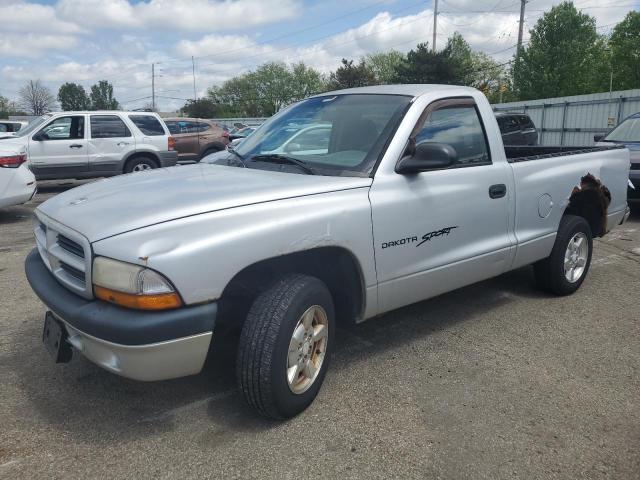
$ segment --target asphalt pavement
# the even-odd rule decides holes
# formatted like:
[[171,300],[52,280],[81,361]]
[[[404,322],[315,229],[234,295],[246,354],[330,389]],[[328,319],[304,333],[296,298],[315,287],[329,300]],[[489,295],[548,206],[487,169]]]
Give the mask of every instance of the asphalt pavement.
[[216,336],[214,353],[201,375],[151,384],[122,379],[99,368],[77,355],[66,365],[54,365],[40,341],[45,308],[30,289],[23,272],[23,260],[33,246],[31,213],[39,202],[78,183],[46,182],[32,203],[0,210],[0,478],[14,479],[87,478],[217,478],[265,478],[288,479],[317,478],[542,479],[639,479],[640,467],[640,211],[596,244],[591,270],[581,289],[571,297],[557,298],[536,291],[529,267],[402,309],[337,333],[337,349],[324,385],[314,404],[300,416],[283,423],[264,420],[245,407],[234,381],[235,346],[232,338]]

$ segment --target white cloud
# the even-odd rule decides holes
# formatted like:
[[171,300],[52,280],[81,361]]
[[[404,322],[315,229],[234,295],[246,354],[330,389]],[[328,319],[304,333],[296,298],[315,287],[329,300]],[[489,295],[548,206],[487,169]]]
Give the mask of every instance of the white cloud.
[[261,25],[292,18],[299,14],[301,9],[297,0],[155,0],[132,4],[127,0],[60,0],[55,8],[63,19],[96,28],[168,28],[186,31],[207,31],[226,30]]
[[22,32],[55,33],[63,33],[67,34],[84,32],[84,29],[72,22],[68,22],[60,19],[57,15],[55,9],[51,6],[32,3],[28,3],[17,0],[8,2],[4,5],[0,5],[0,9],[5,17],[0,28],[0,32]]
[[4,33],[0,35],[0,56],[24,57],[33,58],[37,57],[42,53],[49,50],[67,50],[77,44],[77,40],[76,36],[66,35],[23,33]]

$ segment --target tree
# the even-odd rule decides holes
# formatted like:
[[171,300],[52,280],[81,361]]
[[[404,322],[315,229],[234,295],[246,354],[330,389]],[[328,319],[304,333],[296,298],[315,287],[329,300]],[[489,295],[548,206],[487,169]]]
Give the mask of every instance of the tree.
[[455,51],[459,45],[450,39],[444,49],[434,52],[429,48],[428,43],[418,44],[415,50],[411,50],[407,55],[407,61],[398,67],[395,81],[401,83],[431,83],[461,85],[465,85],[468,80],[470,66],[461,60],[463,53]]
[[616,25],[609,41],[611,67],[613,72],[613,88],[618,90],[640,88],[640,12],[634,11],[630,11],[622,21]]
[[211,98],[205,97],[195,100],[191,99],[182,107],[180,111],[190,117],[199,118],[212,118],[220,116],[220,107]]
[[391,50],[386,52],[379,52],[367,55],[364,60],[365,64],[367,64],[373,72],[376,78],[376,82],[379,84],[389,84],[393,83],[396,77],[398,68],[406,62],[406,58],[404,54],[395,50]]
[[0,96],[0,118],[7,118],[10,112],[9,109],[10,109],[9,100],[5,97],[1,95]]
[[331,73],[329,79],[329,89],[339,89],[368,86],[377,84],[377,79],[371,67],[362,60],[355,66],[353,60],[348,60],[343,58],[341,66],[336,71]]
[[91,99],[91,108],[94,110],[116,110],[120,108],[118,103],[113,94],[113,87],[107,80],[101,80],[96,84],[91,86],[90,101]]
[[63,111],[69,111],[88,110],[90,106],[90,102],[85,90],[84,87],[78,84],[66,82],[59,89],[57,98]]
[[516,59],[513,71],[515,86],[522,100],[583,94],[602,90],[608,83],[607,69],[601,68],[605,58],[603,38],[597,34],[595,18],[576,10],[575,6],[569,2],[563,2],[544,14],[537,22],[532,30],[529,45],[522,49],[520,57]]
[[31,80],[21,88],[19,92],[19,106],[29,113],[29,114],[38,116],[48,112],[55,107],[55,99],[48,88],[41,84],[40,80]]
[[220,116],[271,116],[284,106],[308,96],[325,90],[325,83],[321,74],[312,68],[300,63],[288,66],[279,62],[270,62],[262,65],[254,71],[238,76],[224,82],[222,86],[209,88],[207,96],[217,106]]

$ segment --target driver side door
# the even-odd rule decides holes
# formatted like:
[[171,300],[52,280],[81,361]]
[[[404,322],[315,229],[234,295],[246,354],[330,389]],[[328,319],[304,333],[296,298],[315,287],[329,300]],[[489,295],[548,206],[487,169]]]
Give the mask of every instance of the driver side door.
[[77,175],[85,174],[88,170],[88,162],[86,120],[85,115],[70,115],[57,117],[33,134],[29,141],[29,156],[30,166],[37,178],[72,178]]
[[455,149],[456,159],[450,166],[408,174],[390,172],[376,176],[370,190],[379,305],[381,313],[406,305],[503,273],[509,262],[512,244],[509,232],[510,203],[513,196],[513,182],[509,164],[504,161],[493,160],[480,114],[473,98],[456,98],[434,102],[426,108],[412,132],[408,144],[427,142],[447,144]]

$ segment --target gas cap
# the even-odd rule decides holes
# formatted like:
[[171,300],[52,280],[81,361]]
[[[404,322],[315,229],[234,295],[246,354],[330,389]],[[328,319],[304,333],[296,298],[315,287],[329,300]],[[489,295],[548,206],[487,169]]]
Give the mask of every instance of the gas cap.
[[551,195],[545,193],[539,197],[538,206],[538,211],[540,218],[544,218],[548,217],[554,205]]

